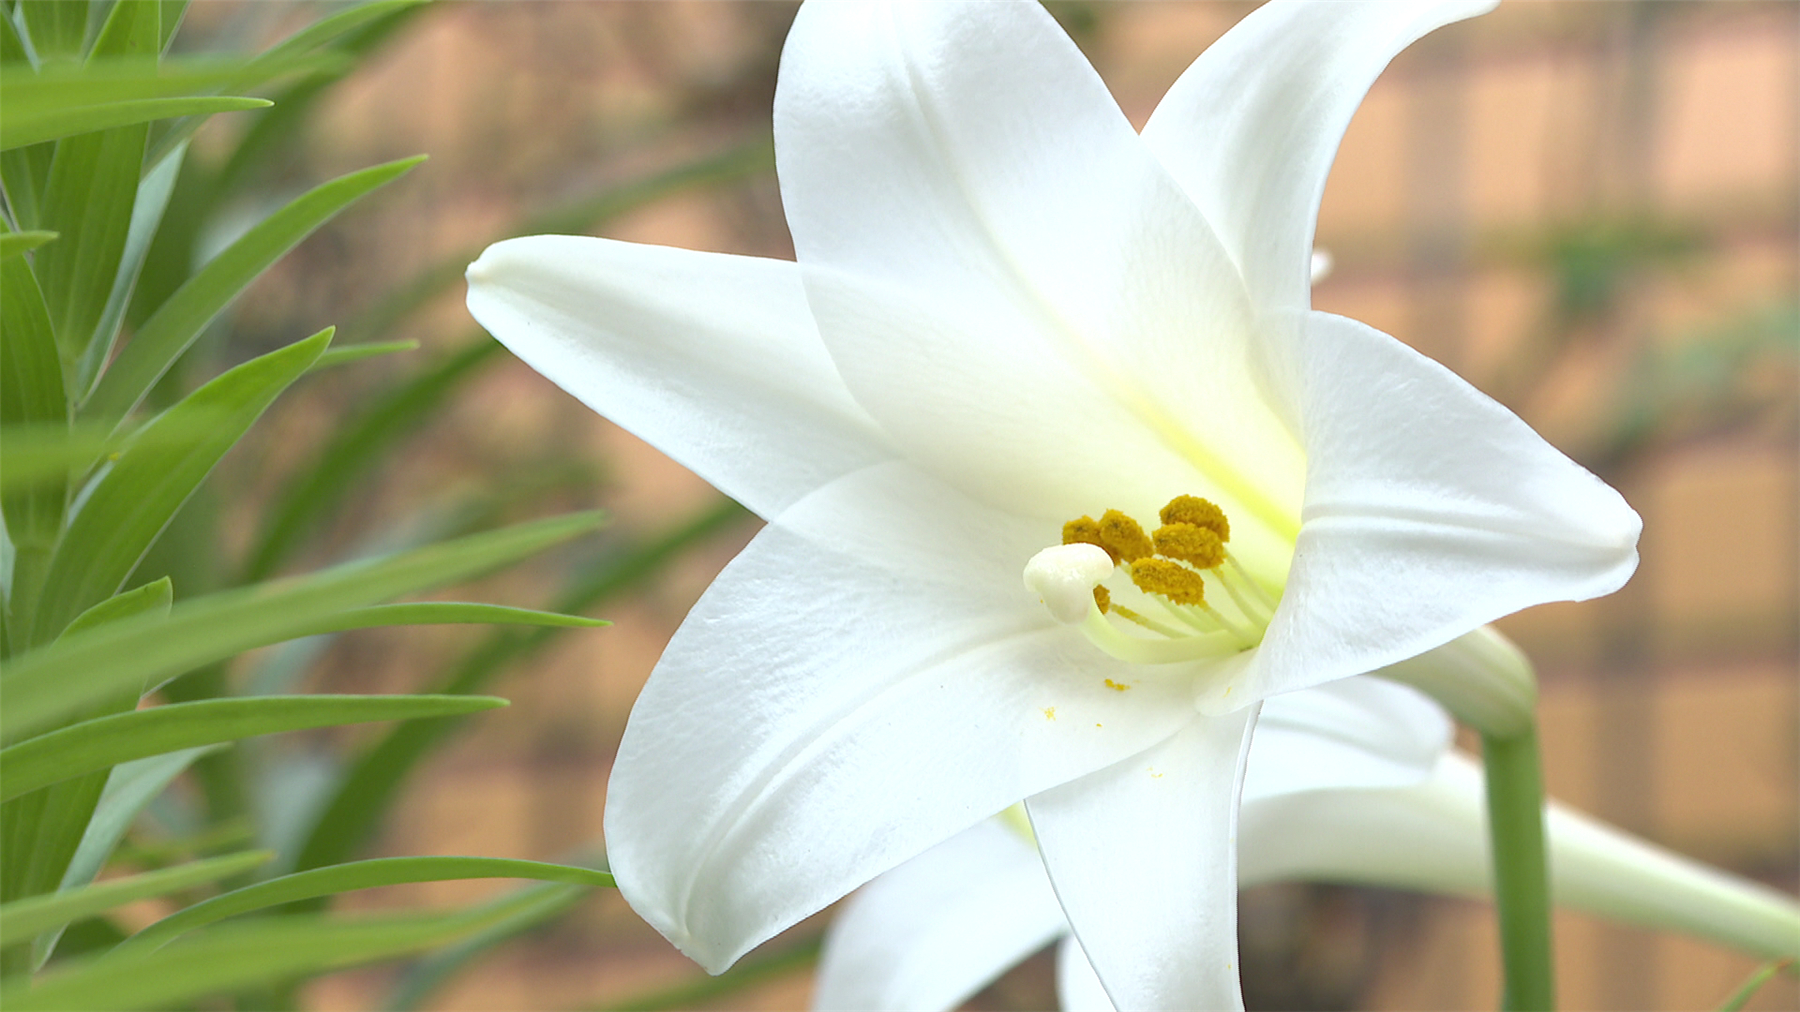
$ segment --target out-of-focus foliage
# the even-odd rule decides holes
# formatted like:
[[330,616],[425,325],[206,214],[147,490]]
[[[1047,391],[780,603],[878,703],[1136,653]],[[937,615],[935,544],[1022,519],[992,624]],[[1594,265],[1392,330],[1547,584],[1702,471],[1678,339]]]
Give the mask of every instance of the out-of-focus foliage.
[[[187,6],[183,0],[8,0],[0,9],[0,487],[6,539],[0,542],[0,773],[0,1000],[10,1009],[171,1007],[206,999],[267,1008],[292,1004],[297,982],[341,967],[462,943],[445,957],[560,914],[610,877],[587,855],[567,864],[466,857],[354,859],[397,802],[410,772],[470,716],[505,704],[476,691],[560,630],[605,624],[574,614],[638,581],[740,514],[734,506],[712,509],[641,545],[618,542],[563,555],[568,588],[550,611],[459,601],[386,601],[467,581],[594,532],[604,517],[588,510],[478,530],[530,510],[531,475],[451,515],[301,573],[290,568],[354,507],[361,481],[393,459],[469,379],[500,358],[485,339],[439,352],[413,376],[372,391],[311,459],[288,465],[279,495],[244,510],[256,518],[248,545],[209,521],[227,500],[214,472],[274,405],[321,372],[419,348],[382,334],[459,274],[462,259],[427,270],[361,323],[361,343],[332,348],[334,329],[288,337],[226,369],[214,363],[233,344],[234,304],[292,249],[358,203],[406,177],[423,156],[352,171],[274,205],[220,248],[214,238],[236,201],[286,174],[317,102],[421,15],[417,0],[383,0],[335,7],[261,53],[173,53]],[[244,652],[382,626],[472,624],[536,628],[487,640],[447,673],[437,692],[350,696],[294,692],[293,651]],[[249,819],[253,805],[279,795],[283,761],[241,747],[244,738],[374,721],[394,725],[358,758],[340,761],[331,802],[301,813],[281,840]],[[574,229],[669,193],[765,168],[767,145],[754,145],[582,197],[547,217]],[[328,910],[347,891],[456,878],[544,880],[484,904],[370,920]],[[185,812],[177,838],[134,830],[149,808]],[[152,899],[170,914],[146,926],[117,912]],[[168,794],[183,776],[197,779],[198,799]],[[208,120],[228,110],[256,117],[225,128]]]

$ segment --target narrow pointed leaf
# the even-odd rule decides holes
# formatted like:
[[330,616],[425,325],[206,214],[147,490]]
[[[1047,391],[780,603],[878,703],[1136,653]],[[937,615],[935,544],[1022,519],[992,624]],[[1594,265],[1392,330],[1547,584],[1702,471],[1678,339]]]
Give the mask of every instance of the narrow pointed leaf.
[[[294,865],[303,869],[335,864],[356,852],[373,833],[412,770],[454,731],[458,722],[451,720],[413,722],[385,734],[346,770],[313,825]],[[605,565],[591,567],[559,595],[553,607],[560,612],[578,612],[662,569],[670,560],[748,513],[727,499],[650,543],[630,548]],[[469,653],[437,688],[449,694],[478,692],[510,664],[549,643],[558,629],[537,629],[525,634],[498,633]]]
[[[68,241],[51,247],[38,257],[36,269],[66,363],[83,358],[102,317],[119,268],[132,218],[149,130],[148,122],[68,138],[59,142],[40,210],[40,225],[70,236]],[[158,51],[160,9],[157,0],[120,0],[111,9],[95,43],[91,58],[154,57]]]
[[[4,869],[10,897],[34,896],[58,889],[93,817],[107,782],[107,771],[101,770],[74,777],[0,806],[0,832],[4,832]],[[170,582],[164,579],[112,597],[90,608],[69,625],[71,631],[91,629],[139,615],[167,614],[173,596]],[[90,719],[133,709],[142,687],[125,686],[90,704],[79,716]]]
[[187,147],[183,145],[152,165],[138,184],[126,238],[112,287],[86,350],[79,363],[73,390],[78,401],[89,393],[114,351],[121,323],[154,238],[160,226],[186,155]]
[[157,949],[182,934],[232,916],[300,900],[395,884],[479,878],[514,878],[611,888],[615,884],[609,872],[568,865],[511,859],[453,856],[421,856],[371,859],[298,872],[251,885],[197,903],[148,926],[124,944],[134,951],[139,945]]
[[314,525],[321,521],[367,469],[403,437],[423,425],[452,392],[487,363],[499,359],[502,345],[485,339],[458,352],[375,401],[356,418],[341,425],[325,448],[307,466],[296,469],[295,476],[275,498],[244,574],[246,582],[273,576],[297,548]]
[[[194,435],[182,444],[129,445],[96,484],[58,544],[37,614],[34,643],[49,642],[78,611],[116,592],[181,505],[281,392],[312,365],[329,344],[333,331],[329,328],[311,337],[240,365],[203,385],[144,428],[147,435],[166,425]],[[195,422],[202,417],[211,421],[203,430]]]
[[[76,109],[135,100],[158,99],[217,98],[214,93],[245,79],[250,62],[240,56],[207,55],[182,57],[161,61],[153,57],[119,57],[90,59],[85,65],[60,65],[34,70],[28,66],[9,64],[0,69],[0,89],[6,93],[8,113],[53,119]],[[341,62],[338,58],[326,55],[295,58],[284,62],[260,60],[263,80],[275,74],[306,73],[329,69]]]
[[0,260],[22,255],[27,252],[59,237],[57,232],[43,230],[0,234]]
[[254,851],[210,859],[18,901],[0,906],[0,948],[27,940],[38,933],[139,900],[163,895],[221,879],[264,864],[275,855],[270,851]]
[[456,913],[357,918],[294,916],[207,933],[160,950],[84,960],[62,972],[46,975],[33,982],[12,978],[0,985],[0,1005],[12,1012],[47,1012],[106,1009],[122,1012],[163,1008],[262,982],[278,981],[416,952],[458,940],[511,917],[516,910],[542,901],[527,893]]
[[46,114],[12,114],[0,123],[0,150],[10,150],[66,137],[169,118],[266,108],[274,103],[262,99],[225,96],[201,96],[196,97],[157,99],[139,99],[82,106]]
[[328,349],[313,365],[310,371],[314,372],[375,357],[416,350],[421,346],[416,339],[390,342],[364,343]]
[[166,705],[84,721],[16,744],[0,751],[6,777],[0,785],[0,798],[9,799],[83,773],[150,756],[272,733],[357,723],[473,713],[506,705],[502,698],[477,696],[376,696],[310,695],[216,699]]
[[86,884],[95,878],[140,811],[196,760],[226,746],[211,745],[168,753],[117,765],[111,770],[105,789],[60,885],[63,890]]
[[84,44],[88,18],[88,4],[83,0],[42,0],[21,5],[20,12],[34,49],[40,60],[57,60],[70,59],[79,55]]
[[[13,458],[9,436],[26,427],[52,431],[69,426],[63,374],[49,315],[30,264],[22,256],[0,260],[0,457]],[[0,508],[15,554],[10,588],[8,626],[9,650],[19,650],[28,637],[33,609],[62,520],[67,498],[67,475],[52,473],[32,486],[9,490],[0,497]]]
[[118,685],[154,683],[257,646],[279,642],[336,613],[470,577],[517,560],[597,527],[605,519],[599,513],[577,513],[513,526],[436,545],[376,561],[362,560],[299,578],[200,597],[176,604],[166,619],[119,622],[16,657],[0,675],[0,733],[10,739],[40,728]]
[[498,624],[549,627],[602,627],[612,624],[607,621],[562,613],[488,604],[457,602],[419,602],[375,606],[342,612],[319,622],[300,635],[313,635],[384,626],[450,624]]
[[486,952],[565,913],[577,904],[585,893],[563,886],[546,884],[531,887],[523,892],[537,897],[535,904],[521,907],[507,919],[496,923],[465,939],[412,963],[389,995],[385,1007],[392,1012],[406,1012],[424,1007],[427,1000],[451,978]]
[[198,335],[205,326],[269,265],[352,202],[406,173],[424,158],[420,155],[345,175],[309,191],[251,229],[186,282],[146,321],[104,374],[81,412],[87,418],[123,419]]

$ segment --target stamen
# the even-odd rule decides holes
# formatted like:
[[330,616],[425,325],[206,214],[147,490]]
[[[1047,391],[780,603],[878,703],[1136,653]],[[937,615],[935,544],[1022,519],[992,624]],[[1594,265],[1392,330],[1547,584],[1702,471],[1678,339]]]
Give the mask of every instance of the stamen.
[[1056,620],[1064,625],[1082,622],[1096,604],[1095,587],[1114,571],[1114,564],[1109,554],[1101,547],[1086,543],[1076,543],[1047,548],[1037,554],[1028,562],[1023,575],[1025,585],[1038,595]]
[[1102,546],[1115,556],[1127,562],[1134,562],[1154,554],[1155,549],[1151,539],[1136,520],[1117,510],[1107,510],[1098,523]]
[[1156,639],[1133,637],[1122,632],[1094,609],[1083,623],[1083,631],[1093,643],[1110,656],[1129,663],[1144,664],[1166,664],[1231,655],[1241,648],[1236,642],[1220,642],[1221,634],[1187,635],[1174,638]]
[[1107,547],[1102,537],[1099,523],[1090,516],[1084,515],[1079,518],[1065,523],[1062,532],[1062,541],[1063,545],[1082,544],[1091,544],[1107,551],[1115,565],[1121,560],[1113,549]]
[[1204,604],[1204,582],[1199,573],[1175,562],[1156,558],[1140,558],[1132,563],[1130,570],[1131,581],[1140,589],[1148,593],[1164,597],[1178,604],[1199,605]]
[[1230,525],[1222,509],[1208,500],[1190,495],[1183,495],[1173,498],[1159,513],[1162,524],[1169,525],[1183,523],[1210,529],[1216,534],[1221,542],[1228,542],[1230,538]]
[[1159,527],[1152,537],[1158,555],[1188,563],[1202,570],[1215,568],[1223,563],[1226,555],[1222,541],[1214,529],[1183,522],[1177,522]]
[[1103,615],[1107,613],[1112,606],[1110,593],[1106,587],[1097,584],[1093,589],[1095,604]]

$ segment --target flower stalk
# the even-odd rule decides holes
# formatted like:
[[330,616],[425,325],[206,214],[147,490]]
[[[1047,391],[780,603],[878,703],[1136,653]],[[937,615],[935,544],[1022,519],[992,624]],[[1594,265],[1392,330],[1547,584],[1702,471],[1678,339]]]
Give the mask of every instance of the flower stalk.
[[1544,796],[1536,727],[1509,736],[1483,735],[1483,747],[1496,906],[1500,931],[1504,986],[1502,1008],[1510,1012],[1548,1012],[1555,1007],[1549,881],[1544,832]]

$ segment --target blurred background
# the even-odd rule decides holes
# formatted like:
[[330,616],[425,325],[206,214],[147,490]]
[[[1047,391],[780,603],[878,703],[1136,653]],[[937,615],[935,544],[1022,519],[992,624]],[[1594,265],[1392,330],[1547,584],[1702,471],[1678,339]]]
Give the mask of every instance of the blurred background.
[[[207,125],[189,156],[231,193],[194,243],[199,256],[307,186],[378,161],[429,152],[430,162],[298,248],[260,281],[194,356],[198,376],[337,322],[342,342],[417,338],[421,349],[339,370],[290,394],[185,511],[166,568],[198,573],[295,571],[508,518],[597,504],[617,518],[601,538],[456,595],[599,614],[615,626],[583,631],[374,630],[260,651],[229,677],[333,692],[483,685],[514,705],[455,727],[397,788],[404,800],[359,855],[457,853],[559,860],[598,848],[607,771],[633,698],[686,609],[758,525],[706,486],[495,349],[463,311],[460,269],[490,240],[557,230],[746,254],[791,257],[768,145],[775,71],[791,3],[663,2],[436,4],[365,40],[369,58],[301,103],[308,118],[267,173],[240,179],[217,156],[255,120],[236,113]],[[1344,141],[1322,210],[1318,239],[1337,266],[1314,293],[1317,307],[1366,320],[1446,363],[1623,491],[1645,518],[1642,568],[1625,592],[1595,603],[1541,607],[1501,623],[1539,664],[1547,778],[1552,794],[1657,842],[1791,892],[1800,886],[1800,465],[1800,16],[1790,3],[1522,3],[1434,34],[1402,55],[1375,86]],[[712,982],[604,890],[559,918],[454,963],[338,974],[308,988],[309,1007],[341,1008],[803,1007],[822,917],[806,922]],[[1499,984],[1491,910],[1479,903],[1299,884],[1247,891],[1242,912],[1246,997],[1252,1008],[1491,1009]],[[1706,944],[1562,913],[1557,922],[1562,1004],[1571,1009],[1715,1008],[1756,963]],[[1052,3],[1136,124],[1190,60],[1254,3]],[[355,731],[260,740],[250,757],[278,786],[255,800],[210,798],[205,768],[138,827],[132,843],[146,853],[181,840],[201,809],[241,808],[246,826],[278,843],[377,735]],[[217,1],[192,5],[179,49],[259,48],[317,17],[322,5]],[[330,525],[285,531],[279,554],[255,555],[329,455],[344,506]],[[1052,1008],[1051,960],[1041,955],[977,996],[972,1009]],[[359,906],[469,900],[500,886],[456,881],[355,895]],[[1800,985],[1789,975],[1767,986],[1750,1008],[1800,1008]]]

